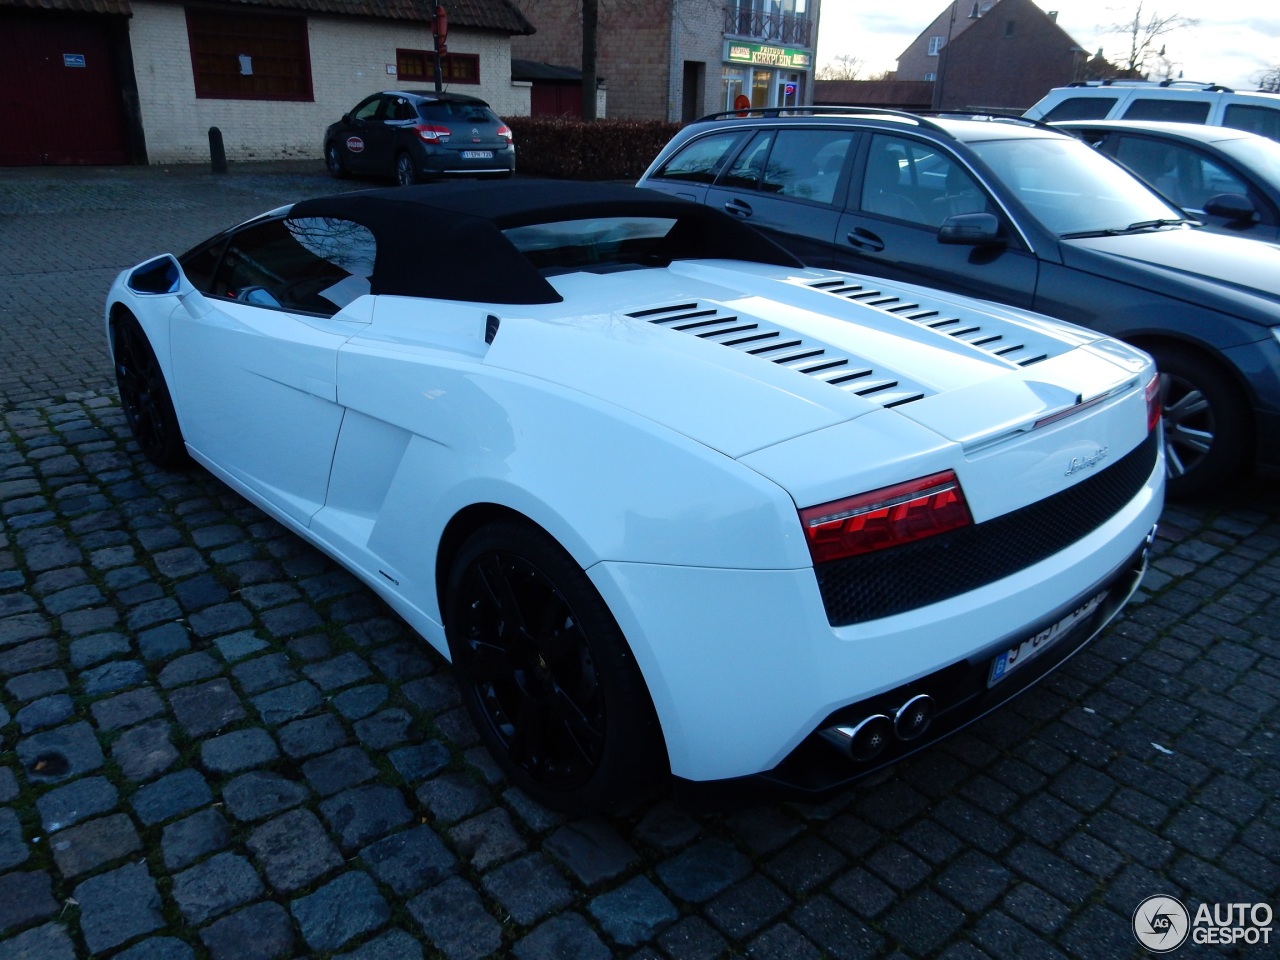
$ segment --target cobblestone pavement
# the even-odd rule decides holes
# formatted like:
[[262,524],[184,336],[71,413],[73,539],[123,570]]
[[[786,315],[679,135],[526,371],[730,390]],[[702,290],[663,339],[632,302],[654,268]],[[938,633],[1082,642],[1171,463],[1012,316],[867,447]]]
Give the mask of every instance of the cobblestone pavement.
[[[180,251],[218,228],[287,200],[333,189],[315,165],[259,165],[216,178],[194,169],[0,171],[0,516],[0,959],[251,960],[280,957],[439,958],[639,958],[1114,957],[1139,955],[1130,917],[1144,897],[1167,893],[1190,905],[1267,902],[1280,909],[1280,599],[1280,497],[1273,477],[1199,504],[1166,509],[1153,569],[1129,614],[1049,681],[966,732],[822,806],[783,804],[701,815],[659,801],[618,817],[567,820],[540,809],[502,781],[462,712],[446,665],[351,577],[200,470],[173,475],[150,468],[127,439],[101,340],[101,301],[114,272],[157,251]],[[1187,944],[1179,953],[1202,956],[1217,948]],[[1240,946],[1237,956],[1264,956],[1268,948]]]

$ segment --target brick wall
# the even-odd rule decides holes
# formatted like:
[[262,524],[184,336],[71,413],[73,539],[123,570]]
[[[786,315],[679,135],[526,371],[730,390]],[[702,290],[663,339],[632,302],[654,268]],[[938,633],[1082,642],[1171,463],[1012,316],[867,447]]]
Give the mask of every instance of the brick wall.
[[[314,102],[196,99],[184,10],[177,5],[134,2],[130,36],[148,155],[152,163],[205,162],[209,159],[208,129],[216,125],[222,132],[228,160],[320,158],[324,129],[369,93],[402,85],[385,68],[395,62],[395,48],[430,49],[432,41],[427,25],[309,16],[308,29]],[[529,85],[510,81],[510,45],[507,36],[453,27],[449,35],[449,51],[479,55],[481,84],[446,88],[486,99],[500,116],[529,114]],[[421,81],[406,85],[422,89]]]

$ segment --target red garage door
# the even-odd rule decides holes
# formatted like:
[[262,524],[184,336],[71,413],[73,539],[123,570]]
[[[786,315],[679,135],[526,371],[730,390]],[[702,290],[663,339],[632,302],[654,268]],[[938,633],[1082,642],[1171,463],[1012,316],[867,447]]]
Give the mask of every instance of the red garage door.
[[0,111],[9,122],[0,140],[0,165],[87,164],[115,164],[127,162],[120,96],[105,25],[100,19],[70,16],[26,17],[0,16],[0,31],[6,35],[5,52],[0,58]]

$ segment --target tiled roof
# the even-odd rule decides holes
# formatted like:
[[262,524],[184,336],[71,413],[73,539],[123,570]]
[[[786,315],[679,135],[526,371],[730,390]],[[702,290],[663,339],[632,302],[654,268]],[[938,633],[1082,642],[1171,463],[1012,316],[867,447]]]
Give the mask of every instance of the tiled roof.
[[131,15],[130,0],[0,0],[0,7],[14,7],[41,10],[55,10],[94,13]]
[[[220,0],[228,6],[283,9],[337,15],[380,18],[423,22],[429,20],[435,5],[427,0]],[[534,27],[509,0],[445,0],[444,4],[451,26],[500,31],[510,35],[528,35],[534,33]],[[123,14],[128,15],[133,12],[129,0],[0,0],[0,7],[21,7],[37,9]]]

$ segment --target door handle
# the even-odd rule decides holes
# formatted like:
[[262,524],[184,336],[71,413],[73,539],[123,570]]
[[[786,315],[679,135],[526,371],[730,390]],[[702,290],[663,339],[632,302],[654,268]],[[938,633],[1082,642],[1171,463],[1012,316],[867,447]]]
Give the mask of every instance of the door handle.
[[875,234],[863,228],[859,227],[854,229],[847,234],[847,240],[851,245],[874,252],[882,251],[885,246],[884,241]]
[[753,212],[749,204],[742,200],[735,198],[723,204],[725,211],[730,214],[741,217],[750,217]]

